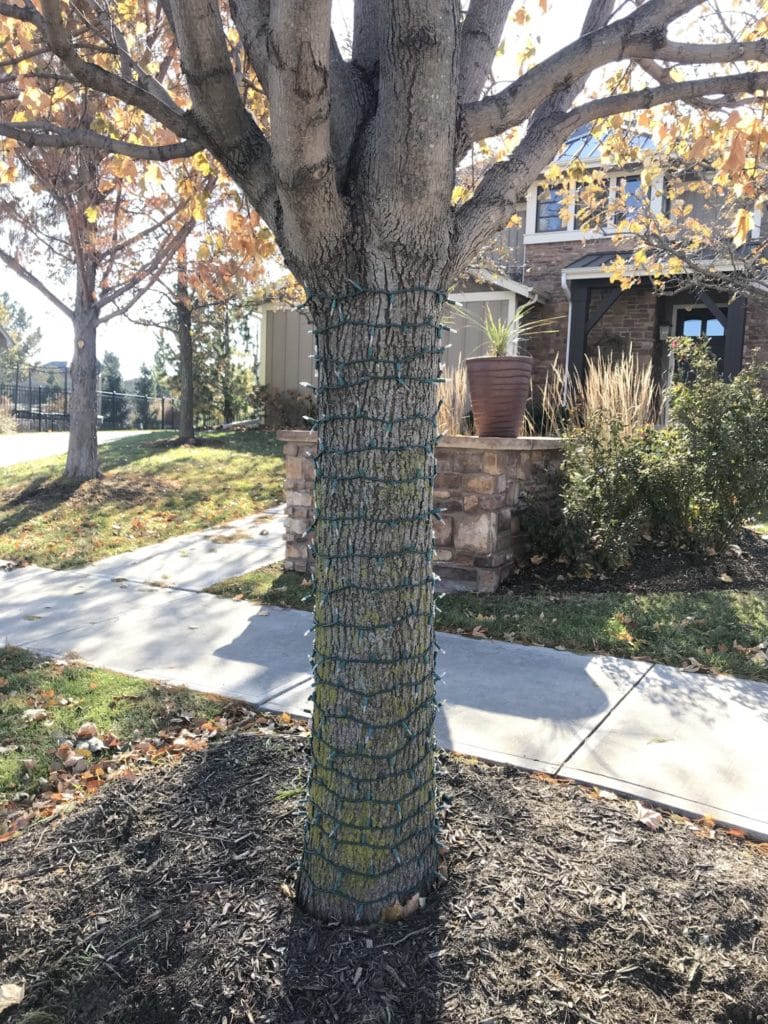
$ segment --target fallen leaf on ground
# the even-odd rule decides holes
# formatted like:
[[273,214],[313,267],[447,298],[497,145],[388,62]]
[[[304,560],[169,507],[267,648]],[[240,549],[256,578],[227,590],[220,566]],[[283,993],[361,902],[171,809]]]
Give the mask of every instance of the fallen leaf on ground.
[[418,910],[423,905],[419,894],[417,892],[402,904],[397,900],[390,906],[383,909],[381,913],[381,920],[387,923],[391,923],[406,919]]
[[27,721],[34,722],[44,721],[48,716],[47,710],[40,708],[31,708],[22,712],[22,718]]
[[23,982],[19,984],[9,982],[0,984],[0,1013],[9,1008],[20,1004],[23,1000],[25,996],[25,986]]
[[637,811],[635,820],[652,831],[658,831],[661,827],[663,823],[663,818],[660,813],[649,808],[643,806],[639,801],[635,801]]
[[78,729],[75,735],[77,739],[90,739],[96,737],[99,731],[98,726],[92,722],[84,722]]

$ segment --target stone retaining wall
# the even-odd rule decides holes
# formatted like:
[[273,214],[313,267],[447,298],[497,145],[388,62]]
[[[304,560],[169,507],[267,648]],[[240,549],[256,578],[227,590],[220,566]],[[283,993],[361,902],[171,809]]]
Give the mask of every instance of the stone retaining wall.
[[[436,570],[446,590],[463,590],[484,593],[494,592],[525,554],[525,541],[517,512],[522,494],[540,493],[552,487],[552,470],[560,463],[562,448],[558,438],[483,438],[458,436],[441,438],[436,451],[438,471],[435,482],[435,506],[443,510],[443,521],[435,524]],[[276,435],[283,442],[286,476],[286,569],[304,572],[308,567],[307,538],[303,536],[313,519],[314,456],[316,452],[316,436],[308,431],[284,430]]]

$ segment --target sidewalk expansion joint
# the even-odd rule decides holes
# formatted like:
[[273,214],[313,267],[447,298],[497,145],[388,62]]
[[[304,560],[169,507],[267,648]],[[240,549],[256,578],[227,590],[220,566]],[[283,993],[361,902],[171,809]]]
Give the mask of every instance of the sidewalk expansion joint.
[[606,712],[587,734],[583,738],[557,768],[555,775],[560,775],[563,769],[585,745],[588,741],[605,723],[642,682],[657,666],[655,663],[649,665],[649,666],[627,690]]

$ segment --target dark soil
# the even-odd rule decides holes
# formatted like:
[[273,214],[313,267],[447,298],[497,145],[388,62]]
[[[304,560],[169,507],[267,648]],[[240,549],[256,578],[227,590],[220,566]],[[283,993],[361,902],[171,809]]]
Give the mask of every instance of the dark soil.
[[768,587],[768,538],[748,529],[741,532],[736,541],[723,551],[707,555],[656,544],[648,544],[638,550],[630,567],[608,575],[590,567],[573,567],[557,562],[545,562],[525,568],[508,580],[503,589],[513,593],[530,594],[542,591],[598,593],[609,592],[652,593],[690,592],[702,590],[738,590]]
[[0,980],[25,979],[28,991],[23,1005],[6,1013],[2,1024],[45,1020],[74,1024],[431,1024],[652,1024],[766,1024],[768,1017],[768,850],[741,838],[666,814],[658,832],[637,822],[635,802],[602,797],[593,790],[512,769],[448,757],[441,761],[441,783],[449,801],[445,824],[449,879],[408,922],[364,928],[320,926],[297,910],[291,898],[302,828],[296,793],[304,761],[303,742],[297,738],[242,735],[221,740],[205,752],[143,771],[136,780],[111,782],[82,807],[54,822],[33,827],[0,850]]

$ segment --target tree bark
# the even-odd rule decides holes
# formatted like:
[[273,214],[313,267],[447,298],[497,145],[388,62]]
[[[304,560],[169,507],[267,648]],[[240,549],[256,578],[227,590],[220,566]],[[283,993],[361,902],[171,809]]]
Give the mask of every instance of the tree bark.
[[100,476],[97,436],[97,384],[99,372],[99,364],[96,357],[96,338],[98,322],[98,311],[92,306],[78,300],[74,317],[75,341],[73,361],[71,365],[70,428],[65,477],[83,482]]
[[317,344],[318,452],[316,462],[314,705],[307,829],[299,883],[299,902],[309,912],[325,920],[367,923],[379,920],[382,910],[430,888],[437,869],[434,772],[435,660],[432,554],[434,447],[436,440],[436,384],[439,373],[442,295],[425,287],[362,292],[310,300]]
[[189,303],[182,298],[176,302],[177,339],[179,348],[179,377],[180,399],[179,439],[184,443],[194,440],[194,353],[192,335],[192,316]]

